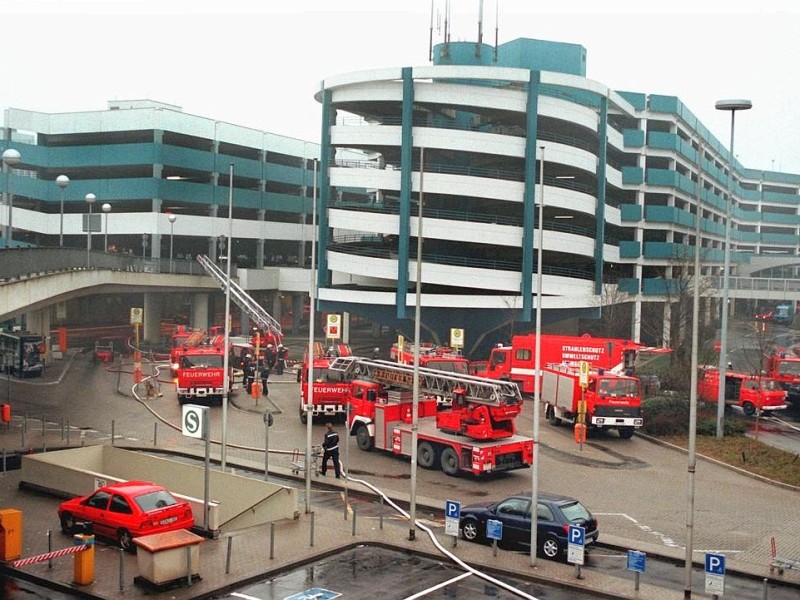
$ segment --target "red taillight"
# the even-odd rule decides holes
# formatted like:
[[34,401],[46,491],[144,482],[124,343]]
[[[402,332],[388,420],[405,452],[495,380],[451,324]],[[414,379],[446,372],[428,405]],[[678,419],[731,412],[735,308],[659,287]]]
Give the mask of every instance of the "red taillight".
[[569,529],[570,525],[568,524],[566,524],[562,526],[564,527],[563,528],[566,536],[567,534],[567,537],[569,533]]

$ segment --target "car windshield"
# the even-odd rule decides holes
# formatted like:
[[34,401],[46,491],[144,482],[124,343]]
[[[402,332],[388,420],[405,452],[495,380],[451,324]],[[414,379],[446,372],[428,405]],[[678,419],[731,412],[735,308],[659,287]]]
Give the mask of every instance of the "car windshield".
[[592,518],[587,509],[579,502],[577,501],[572,503],[561,505],[561,510],[568,521],[572,523],[578,523],[587,521]]
[[177,504],[177,500],[166,490],[158,490],[135,497],[135,501],[142,511],[148,512]]

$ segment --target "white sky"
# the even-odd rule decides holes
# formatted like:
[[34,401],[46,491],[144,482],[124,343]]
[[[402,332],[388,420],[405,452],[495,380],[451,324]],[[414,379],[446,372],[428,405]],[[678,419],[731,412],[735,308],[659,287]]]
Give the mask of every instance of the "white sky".
[[[0,110],[10,107],[51,112],[106,109],[107,100],[148,98],[182,106],[185,112],[312,141],[320,139],[320,107],[312,98],[322,79],[337,74],[375,68],[428,64],[428,44],[431,16],[431,0],[204,0],[0,0]],[[484,42],[494,44],[497,2],[499,1],[499,43],[522,37],[580,44],[587,49],[587,77],[613,89],[678,96],[727,147],[730,135],[730,115],[713,109],[717,99],[744,98],[753,101],[753,110],[737,113],[735,152],[746,167],[800,173],[800,108],[792,103],[800,96],[800,3],[795,0],[672,0],[655,9],[651,0],[484,0]],[[451,0],[451,41],[477,40],[479,0]],[[445,0],[435,0],[436,13],[444,13]],[[442,35],[434,30],[434,44]]]

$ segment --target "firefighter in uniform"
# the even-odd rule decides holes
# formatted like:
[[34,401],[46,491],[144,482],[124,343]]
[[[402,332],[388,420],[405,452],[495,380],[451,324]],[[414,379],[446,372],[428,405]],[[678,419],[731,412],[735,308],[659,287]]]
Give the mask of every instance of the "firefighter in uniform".
[[320,471],[323,476],[326,475],[328,459],[332,459],[333,461],[336,478],[340,478],[341,472],[339,457],[339,436],[337,432],[333,430],[333,424],[329,422],[326,425],[326,432],[322,444],[324,451]]

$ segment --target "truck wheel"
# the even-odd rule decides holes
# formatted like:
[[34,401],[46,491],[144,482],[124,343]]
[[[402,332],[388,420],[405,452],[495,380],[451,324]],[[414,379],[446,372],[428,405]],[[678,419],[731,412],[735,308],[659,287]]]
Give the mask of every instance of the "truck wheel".
[[435,467],[436,461],[436,450],[430,442],[424,441],[419,443],[417,453],[417,461],[420,467],[427,469],[431,469]]
[[307,422],[308,417],[307,416],[307,412],[300,408],[299,414],[300,418],[301,424],[305,425]]
[[631,439],[634,434],[634,427],[620,427],[618,429],[619,437],[623,439]]
[[356,434],[356,438],[357,444],[360,450],[366,451],[370,451],[374,447],[374,443],[373,439],[370,435],[368,429],[364,424],[358,427]]
[[445,447],[441,453],[441,457],[440,459],[442,471],[449,476],[456,476],[459,472],[459,462],[458,455],[452,447]]
[[745,402],[742,407],[743,409],[744,414],[748,416],[752,416],[756,413],[756,409],[755,405],[751,402]]
[[560,418],[556,416],[554,407],[548,407],[547,417],[549,422],[551,426],[559,426],[561,422]]

